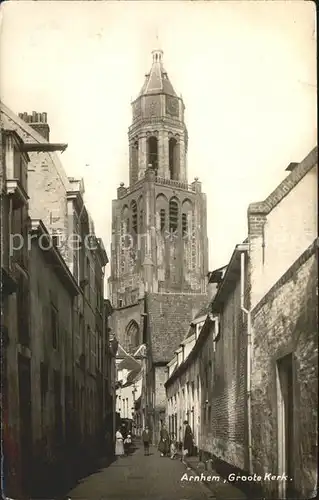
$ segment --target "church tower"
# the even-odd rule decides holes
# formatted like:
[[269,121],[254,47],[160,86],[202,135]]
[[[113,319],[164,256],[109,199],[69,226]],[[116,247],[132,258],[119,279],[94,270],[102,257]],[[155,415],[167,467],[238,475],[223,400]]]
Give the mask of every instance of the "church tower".
[[206,197],[201,191],[201,184],[196,177],[192,183],[188,184],[187,165],[188,134],[184,120],[185,107],[182,98],[177,95],[164,68],[162,50],[153,50],[152,55],[152,65],[150,71],[145,76],[144,84],[138,96],[132,103],[132,123],[128,130],[129,148],[129,186],[120,185],[112,207],[111,275],[109,279],[110,298],[115,311],[114,317],[117,327],[118,340],[123,346],[132,351],[144,342],[140,317],[144,312],[144,302],[146,294],[205,294],[207,269],[208,250],[206,220]]

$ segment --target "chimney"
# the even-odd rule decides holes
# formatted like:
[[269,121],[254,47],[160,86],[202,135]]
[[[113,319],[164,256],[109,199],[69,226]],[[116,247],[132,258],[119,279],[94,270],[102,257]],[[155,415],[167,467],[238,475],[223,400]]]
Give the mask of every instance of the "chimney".
[[291,162],[286,169],[286,171],[292,172],[299,164],[300,163],[295,162]]
[[23,113],[19,113],[19,117],[27,123],[47,141],[49,142],[50,138],[50,130],[49,126],[47,122],[47,113],[38,113],[34,111],[33,110],[32,114],[29,114],[25,112]]

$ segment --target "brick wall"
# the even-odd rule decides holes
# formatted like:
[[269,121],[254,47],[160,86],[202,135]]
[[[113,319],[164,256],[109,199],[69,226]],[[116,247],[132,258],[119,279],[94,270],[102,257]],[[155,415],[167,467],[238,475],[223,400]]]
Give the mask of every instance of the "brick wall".
[[184,337],[189,327],[191,321],[199,310],[207,303],[207,294],[175,294],[169,293],[167,294],[148,294],[146,298],[147,302],[148,324],[148,335],[153,361],[169,362],[172,358],[175,351]]
[[[246,328],[240,307],[240,281],[238,276],[224,301],[224,305],[220,313],[220,336],[216,344],[216,351],[209,353],[207,349],[202,352],[201,369],[202,391],[202,404],[205,405],[206,399],[211,407],[211,417],[209,421],[209,409],[204,410],[208,413],[203,420],[201,445],[202,449],[213,454],[222,460],[245,471],[246,465],[246,399],[246,351],[247,341]],[[206,384],[206,371],[208,371],[208,379]]]
[[[317,452],[318,354],[317,305],[316,287],[317,283],[317,266],[315,255],[310,250],[304,253],[264,298],[252,313],[252,332],[254,340],[254,347],[252,371],[252,427],[254,472],[261,473],[272,471],[276,473],[278,468],[277,396],[276,375],[276,361],[288,353],[293,352],[293,406],[294,436],[291,443],[290,453],[293,459],[294,488],[300,498],[309,498],[315,489],[317,474]],[[272,495],[278,498],[278,482],[267,481],[264,486],[268,497]]]

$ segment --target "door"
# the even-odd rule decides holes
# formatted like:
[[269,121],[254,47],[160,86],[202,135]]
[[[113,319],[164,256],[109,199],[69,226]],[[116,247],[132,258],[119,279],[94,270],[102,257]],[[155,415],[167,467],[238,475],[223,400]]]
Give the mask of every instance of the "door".
[[23,490],[27,493],[31,493],[32,481],[32,420],[31,397],[31,360],[19,354],[18,357],[18,369],[19,391],[19,405],[20,427],[21,466],[21,481]]
[[278,431],[278,475],[286,474],[288,477],[288,481],[283,480],[278,482],[279,492],[279,496],[284,499],[293,497],[294,493],[294,465],[293,461],[294,453],[294,440],[293,403],[293,372],[292,355],[290,354],[279,360],[277,364],[277,397]]

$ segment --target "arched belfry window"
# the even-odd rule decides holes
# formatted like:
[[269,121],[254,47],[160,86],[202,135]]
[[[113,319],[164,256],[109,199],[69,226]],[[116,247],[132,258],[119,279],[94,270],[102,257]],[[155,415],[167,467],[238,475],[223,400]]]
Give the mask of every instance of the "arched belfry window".
[[138,180],[138,167],[139,149],[139,145],[138,141],[136,141],[133,143],[132,150],[132,181],[135,182]]
[[136,201],[132,201],[131,205],[132,221],[132,226],[133,232],[137,233],[138,231],[137,211],[137,205]]
[[179,180],[179,170],[178,145],[177,140],[174,138],[170,138],[169,141],[169,164],[170,178],[173,180]]
[[126,335],[128,350],[131,351],[135,350],[138,346],[140,342],[139,327],[136,321],[132,320],[128,325],[126,331]]
[[153,136],[148,139],[147,143],[147,147],[148,165],[151,164],[154,169],[157,170],[158,168],[158,141],[156,137]]
[[177,231],[178,227],[178,211],[179,213],[178,207],[178,203],[176,199],[171,199],[169,205],[169,228],[170,232],[174,232]]

